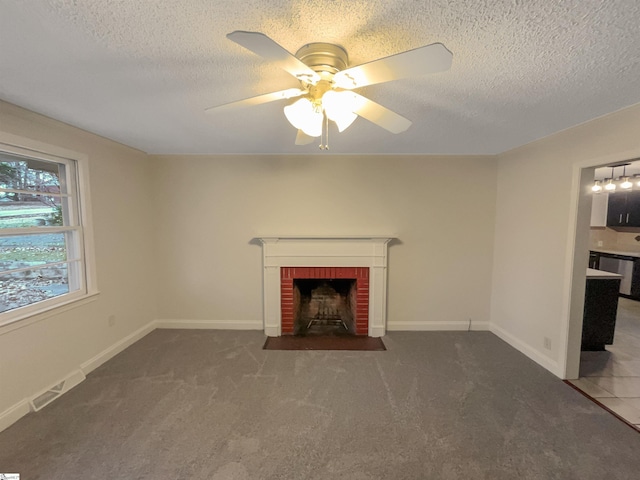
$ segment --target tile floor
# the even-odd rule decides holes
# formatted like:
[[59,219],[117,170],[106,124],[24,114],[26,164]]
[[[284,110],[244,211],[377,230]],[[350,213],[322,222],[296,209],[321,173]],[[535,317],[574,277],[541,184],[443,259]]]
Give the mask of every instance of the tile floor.
[[640,429],[640,302],[623,298],[619,298],[614,344],[606,346],[607,351],[599,352],[581,352],[580,379],[571,381],[571,383]]

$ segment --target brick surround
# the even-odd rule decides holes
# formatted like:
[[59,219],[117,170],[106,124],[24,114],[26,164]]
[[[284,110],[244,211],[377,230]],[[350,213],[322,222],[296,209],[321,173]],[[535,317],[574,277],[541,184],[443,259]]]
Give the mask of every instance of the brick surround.
[[294,302],[293,281],[299,279],[351,279],[356,281],[356,335],[368,335],[369,329],[369,267],[280,267],[281,316],[281,335],[291,335],[294,331]]

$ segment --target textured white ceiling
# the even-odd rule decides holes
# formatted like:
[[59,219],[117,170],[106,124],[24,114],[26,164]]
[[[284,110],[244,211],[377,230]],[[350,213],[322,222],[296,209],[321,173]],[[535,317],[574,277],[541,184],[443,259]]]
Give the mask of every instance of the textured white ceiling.
[[224,37],[233,30],[262,31],[293,53],[306,42],[336,42],[348,50],[351,66],[435,42],[443,42],[454,55],[451,71],[368,87],[359,92],[414,121],[411,129],[396,136],[360,118],[343,134],[331,131],[331,153],[492,154],[507,150],[640,101],[640,2],[636,0],[314,0],[1,0],[0,5],[0,98],[151,153],[318,153],[317,145],[294,146],[295,131],[282,114],[283,103],[273,103],[215,116],[204,115],[204,108],[298,85],[290,75],[266,64],[258,57]]

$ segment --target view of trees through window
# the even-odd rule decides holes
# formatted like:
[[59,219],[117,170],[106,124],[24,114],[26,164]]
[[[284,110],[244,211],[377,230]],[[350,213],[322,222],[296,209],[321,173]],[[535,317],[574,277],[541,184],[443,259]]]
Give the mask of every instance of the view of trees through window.
[[79,281],[73,277],[80,260],[78,237],[79,226],[74,188],[69,188],[74,182],[71,161],[59,162],[30,158],[0,152],[0,313],[62,295],[79,288]]

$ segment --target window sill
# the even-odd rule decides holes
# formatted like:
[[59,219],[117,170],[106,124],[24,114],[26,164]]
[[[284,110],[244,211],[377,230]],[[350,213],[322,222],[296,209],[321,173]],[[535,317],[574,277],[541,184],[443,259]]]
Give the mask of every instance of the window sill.
[[51,317],[90,303],[96,300],[100,293],[99,291],[95,291],[76,298],[70,299],[53,306],[47,307],[40,310],[33,311],[17,317],[0,324],[0,336],[11,332],[18,329],[23,328]]

